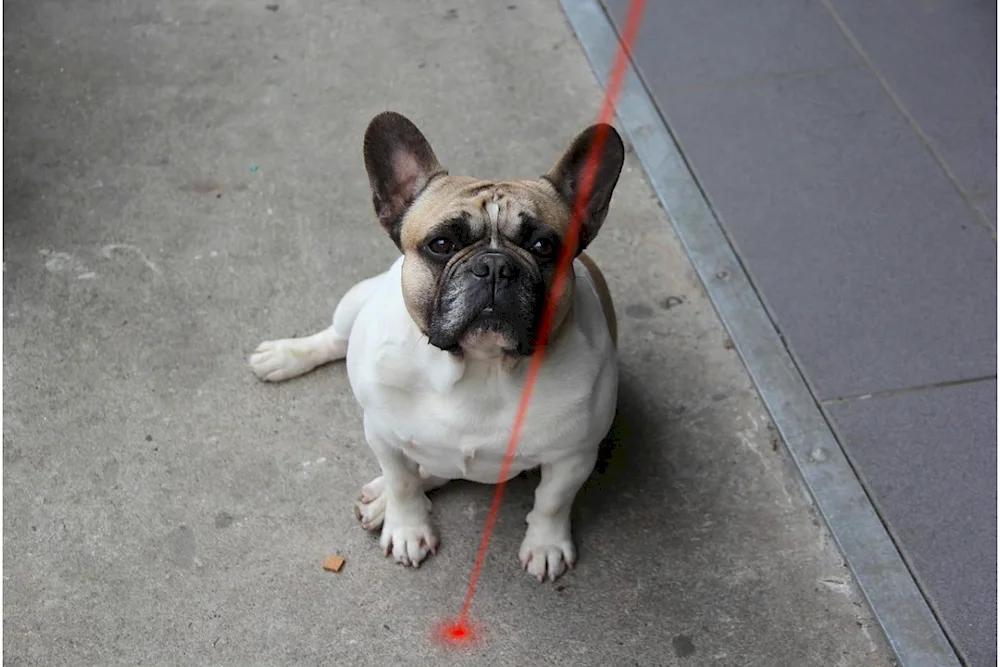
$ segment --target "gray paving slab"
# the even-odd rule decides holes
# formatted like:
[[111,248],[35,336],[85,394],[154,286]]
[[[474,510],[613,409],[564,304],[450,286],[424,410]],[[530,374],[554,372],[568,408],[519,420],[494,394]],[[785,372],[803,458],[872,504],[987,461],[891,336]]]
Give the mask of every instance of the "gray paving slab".
[[[705,0],[697,2],[647,2],[634,50],[637,61],[657,64],[643,69],[643,76],[653,89],[721,84],[750,77],[764,77],[795,72],[857,65],[862,61],[819,3],[809,0],[754,0],[735,2],[724,0]],[[602,0],[610,15],[621,25],[628,7],[628,0]]]
[[854,37],[908,114],[914,119],[966,193],[979,195],[996,190],[997,79],[997,8],[995,2],[969,1],[950,2],[935,0],[914,3],[891,0],[828,0],[843,23]]
[[[287,385],[261,386],[247,370],[244,358],[260,340],[323,327],[340,293],[393,261],[394,251],[374,222],[360,155],[360,138],[372,114],[393,107],[419,122],[450,169],[488,176],[540,174],[597,109],[600,90],[556,3],[336,3],[290,0],[269,11],[263,2],[180,0],[176,2],[7,3],[5,9],[4,348],[4,661],[11,665],[428,665],[734,665],[757,664],[890,666],[889,652],[768,422],[754,389],[634,158],[630,156],[603,233],[592,247],[618,302],[623,375],[620,415],[608,454],[577,508],[580,564],[559,586],[539,586],[518,570],[515,554],[534,480],[518,480],[509,489],[472,610],[486,634],[470,652],[443,653],[428,640],[433,622],[458,610],[490,497],[490,488],[455,484],[434,496],[444,541],[440,553],[416,571],[391,566],[355,522],[351,502],[376,470],[342,366],[327,368]],[[348,559],[338,575],[322,572],[320,560],[334,550]]]
[[[616,112],[655,191],[733,341],[801,475],[882,628],[899,663],[908,667],[958,667],[960,662],[856,476],[841,447],[765,309],[655,105],[631,64],[627,65]],[[617,32],[597,0],[562,0],[563,6],[600,81],[605,82],[615,56]]]
[[[681,96],[662,91],[659,99],[680,144],[769,308],[819,396],[826,399],[991,375],[996,371],[996,249],[987,229],[979,223],[871,74],[862,70],[843,70],[814,76],[755,82],[740,86],[687,91]],[[641,69],[660,68],[659,60],[638,61]]]
[[997,591],[994,584],[997,570],[997,470],[996,427],[997,386],[995,380],[828,405],[842,443],[864,479],[866,486],[918,579],[970,667],[985,667],[997,663]]

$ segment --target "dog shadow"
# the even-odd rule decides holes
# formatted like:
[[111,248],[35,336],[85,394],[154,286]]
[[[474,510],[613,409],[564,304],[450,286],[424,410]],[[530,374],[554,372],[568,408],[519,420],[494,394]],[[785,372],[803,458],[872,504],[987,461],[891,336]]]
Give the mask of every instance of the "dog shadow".
[[[607,519],[608,515],[618,516],[623,508],[638,505],[642,500],[636,496],[636,490],[646,487],[648,482],[654,479],[658,485],[667,485],[674,472],[674,467],[670,462],[669,446],[665,442],[664,432],[668,430],[668,418],[661,407],[652,406],[648,398],[637,391],[637,383],[630,382],[624,375],[620,386],[616,416],[611,429],[602,442],[594,469],[578,495],[574,507],[574,530],[581,536]],[[661,395],[657,402],[662,404],[665,399]]]

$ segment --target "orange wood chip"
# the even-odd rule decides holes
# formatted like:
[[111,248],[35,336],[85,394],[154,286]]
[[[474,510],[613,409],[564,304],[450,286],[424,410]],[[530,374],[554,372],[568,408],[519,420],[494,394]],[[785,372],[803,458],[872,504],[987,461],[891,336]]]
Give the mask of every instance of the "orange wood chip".
[[345,563],[345,559],[337,554],[333,554],[326,557],[323,561],[322,566],[324,570],[335,572],[339,572]]

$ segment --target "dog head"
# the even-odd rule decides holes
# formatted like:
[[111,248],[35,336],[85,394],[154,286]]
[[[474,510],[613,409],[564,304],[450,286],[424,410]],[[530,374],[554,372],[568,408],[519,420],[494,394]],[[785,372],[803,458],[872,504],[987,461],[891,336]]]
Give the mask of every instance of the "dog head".
[[[611,126],[591,126],[576,137],[548,174],[537,180],[487,181],[450,174],[442,168],[429,143],[413,123],[397,113],[385,112],[372,119],[364,137],[364,158],[371,187],[374,207],[381,225],[403,253],[402,290],[408,313],[434,346],[450,352],[472,356],[531,355],[560,252],[569,241],[571,208],[576,202],[589,150],[599,132],[605,134],[591,187],[585,203],[574,254],[581,253],[596,236],[604,220],[624,161],[624,147],[618,134]],[[565,282],[553,315],[552,330],[556,330],[570,309],[573,283],[571,279]]]

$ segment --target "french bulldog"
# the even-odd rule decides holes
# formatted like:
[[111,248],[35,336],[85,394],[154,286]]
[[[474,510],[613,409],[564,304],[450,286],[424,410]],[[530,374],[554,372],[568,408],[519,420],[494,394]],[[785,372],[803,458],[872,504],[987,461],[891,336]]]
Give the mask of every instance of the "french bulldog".
[[555,580],[574,564],[576,554],[571,531],[571,506],[595,466],[599,445],[612,426],[618,394],[616,319],[607,283],[596,265],[583,251],[595,239],[605,219],[624,160],[623,142],[613,127],[594,125],[579,134],[547,174],[536,180],[491,181],[452,175],[443,169],[424,135],[410,120],[392,111],[373,118],[364,135],[363,153],[377,219],[402,254],[386,271],[352,286],[337,304],[330,327],[311,336],[263,342],[249,358],[251,369],[263,381],[276,382],[299,376],[322,364],[345,358],[352,392],[363,410],[364,434],[383,472],[362,488],[356,511],[363,529],[380,532],[380,547],[398,563],[416,567],[439,546],[427,493],[453,479],[497,483],[561,248],[565,245],[589,150],[599,130],[607,133],[596,162],[592,187],[584,202],[574,258],[553,311],[550,330],[516,451],[505,477],[509,479],[526,470],[540,468],[540,477],[518,557],[525,571],[539,580]]

